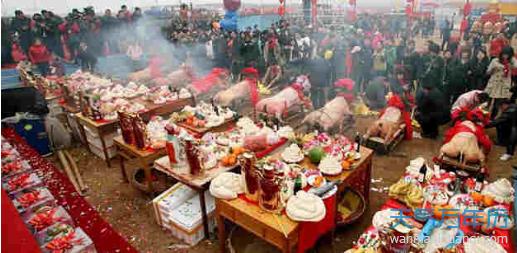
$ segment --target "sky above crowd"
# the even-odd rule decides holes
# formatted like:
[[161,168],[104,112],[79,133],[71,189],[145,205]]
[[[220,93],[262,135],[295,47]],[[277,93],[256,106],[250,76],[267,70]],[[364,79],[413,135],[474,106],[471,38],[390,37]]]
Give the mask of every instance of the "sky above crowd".
[[[87,6],[94,6],[96,10],[101,11],[108,8],[115,10],[119,9],[120,5],[125,4],[132,8],[137,6],[146,8],[152,6],[177,5],[180,3],[188,3],[192,2],[194,6],[206,4],[222,4],[223,0],[112,0],[108,1],[104,0],[19,0],[2,0],[2,16],[11,16],[15,9],[20,9],[28,13],[38,12],[42,9],[47,9],[59,14],[65,14],[73,8],[81,9]],[[405,0],[357,0],[358,8],[403,8]],[[241,0],[243,6],[260,5],[274,5],[279,4],[279,0]],[[348,0],[320,0],[321,3],[326,3],[345,4]],[[428,1],[440,3],[449,2],[461,2],[464,0],[422,0],[422,2]],[[286,0],[288,5],[297,5],[301,4],[302,0]],[[476,2],[490,0],[473,0]]]

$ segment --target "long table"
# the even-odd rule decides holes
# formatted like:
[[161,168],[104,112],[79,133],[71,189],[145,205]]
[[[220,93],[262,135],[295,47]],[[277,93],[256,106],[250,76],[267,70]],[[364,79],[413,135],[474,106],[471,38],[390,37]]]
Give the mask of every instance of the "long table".
[[[118,127],[118,119],[112,120],[104,120],[96,121],[86,116],[79,112],[76,117],[80,126],[80,130],[82,138],[90,151],[89,147],[89,143],[86,137],[85,127],[87,127],[96,134],[99,138],[102,146],[101,147],[107,166],[111,168],[111,164],[106,143],[106,136],[115,133]],[[145,106],[146,110],[140,114],[144,121],[148,121],[152,115],[162,115],[174,112],[180,110],[187,105],[195,105],[195,100],[193,97],[186,99],[180,99],[169,103],[161,104],[155,104],[145,100],[140,97],[130,101],[133,102],[138,102]]]
[[[220,243],[220,252],[226,252],[225,243],[227,236],[224,225],[225,220],[229,221],[252,233],[280,249],[283,252],[290,253],[299,242],[298,238],[302,232],[301,223],[293,221],[286,216],[285,212],[279,215],[265,212],[255,203],[251,203],[241,198],[230,200],[216,199],[216,214],[218,233]],[[353,187],[360,190],[364,195],[367,206],[369,202],[370,179],[371,177],[373,150],[363,147],[361,149],[361,159],[356,163],[352,170],[342,172],[340,175],[325,178],[330,181],[341,180],[341,185],[339,183],[337,197],[347,187]],[[315,166],[306,159],[301,163],[302,167],[315,168]]]

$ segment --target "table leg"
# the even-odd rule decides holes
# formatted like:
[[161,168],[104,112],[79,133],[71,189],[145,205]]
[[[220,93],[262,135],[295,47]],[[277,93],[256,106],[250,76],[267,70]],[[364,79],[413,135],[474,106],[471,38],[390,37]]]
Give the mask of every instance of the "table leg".
[[224,217],[218,213],[216,213],[216,218],[218,233],[218,237],[220,244],[220,253],[224,253],[226,250],[226,233],[224,221]]
[[[120,163],[121,174],[125,182],[127,183],[129,182],[125,168],[125,158],[121,155],[119,155]],[[118,150],[118,147],[117,148]]]
[[86,132],[85,127],[84,125],[80,123],[80,121],[76,119],[79,126],[79,130],[81,135],[81,140],[82,138],[81,142],[82,140],[84,145],[85,144],[88,151],[91,152],[88,141],[87,140],[85,130]]
[[152,184],[151,166],[142,159],[138,159],[140,160],[140,164],[144,170],[145,177],[145,181],[146,181],[149,193],[153,194],[152,193],[154,192]]
[[199,190],[199,196],[201,209],[202,215],[202,219],[204,230],[205,238],[209,238],[209,228],[207,212],[206,208],[205,195],[204,197],[205,190],[201,190],[200,192]]
[[292,251],[291,245],[290,244],[290,240],[287,238],[285,238],[284,244],[285,242],[284,248],[282,250],[283,253],[291,253]]
[[363,192],[365,199],[367,205],[369,203],[369,199],[371,180],[371,175],[372,165],[372,161],[370,160],[367,166],[367,168],[365,172],[364,192]]
[[104,132],[99,132],[99,135],[103,151],[106,163],[109,168],[111,168],[111,163],[110,158],[108,152],[108,150],[106,146],[105,139],[104,140],[105,135]]

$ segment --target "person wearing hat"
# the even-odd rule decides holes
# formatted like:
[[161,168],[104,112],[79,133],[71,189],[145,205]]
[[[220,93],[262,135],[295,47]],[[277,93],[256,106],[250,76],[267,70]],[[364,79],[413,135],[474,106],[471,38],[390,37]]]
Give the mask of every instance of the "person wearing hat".
[[497,137],[499,144],[506,146],[506,152],[500,158],[500,160],[507,161],[513,156],[517,142],[517,105],[509,99],[503,99],[500,103],[500,108],[501,114],[495,119],[485,126],[487,128],[496,127],[497,131]]
[[417,93],[416,100],[416,119],[421,126],[422,132],[422,137],[426,138],[435,139],[438,137],[439,131],[438,127],[443,124],[449,121],[450,115],[449,105],[447,102],[445,97],[441,91],[433,85],[425,82],[423,86]]

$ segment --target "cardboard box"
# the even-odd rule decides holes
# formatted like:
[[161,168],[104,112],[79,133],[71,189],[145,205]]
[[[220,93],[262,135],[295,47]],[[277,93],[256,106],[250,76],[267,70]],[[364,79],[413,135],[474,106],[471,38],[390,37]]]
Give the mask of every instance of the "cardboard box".
[[[171,212],[169,216],[162,217],[166,228],[177,238],[192,246],[195,245],[204,238],[204,232],[202,220],[201,206],[200,204],[199,195],[196,195],[185,202]],[[207,190],[205,193],[205,198],[209,228],[209,232],[212,232],[215,227],[215,219],[214,215],[215,207],[215,200]]]
[[166,216],[174,209],[182,204],[186,201],[193,197],[197,193],[186,185],[180,183],[176,183],[176,184],[161,194],[152,201],[156,220],[159,225],[163,225],[162,224],[161,216]]

